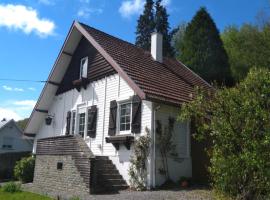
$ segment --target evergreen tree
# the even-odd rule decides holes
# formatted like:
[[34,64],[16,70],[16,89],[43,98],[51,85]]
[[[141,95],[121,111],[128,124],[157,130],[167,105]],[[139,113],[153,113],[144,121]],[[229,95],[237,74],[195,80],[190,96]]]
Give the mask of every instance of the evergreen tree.
[[141,14],[137,22],[136,40],[135,45],[142,48],[146,50],[150,50],[151,42],[151,33],[154,32],[155,29],[154,16],[153,6],[154,4],[153,0],[147,0],[144,7],[144,11],[143,14]]
[[172,48],[171,41],[171,34],[169,33],[170,25],[169,27],[168,16],[170,15],[168,15],[165,7],[161,4],[162,0],[157,0],[155,6],[156,10],[155,21],[155,27],[157,32],[162,34],[163,36],[163,55],[166,56],[173,57],[174,55],[174,49]]
[[180,48],[180,54],[179,59],[208,82],[213,82],[215,81],[219,84],[232,85],[233,81],[232,80],[231,73],[229,65],[228,56],[225,50],[218,30],[213,20],[205,8],[201,8],[196,14],[188,25],[185,32],[183,42]]

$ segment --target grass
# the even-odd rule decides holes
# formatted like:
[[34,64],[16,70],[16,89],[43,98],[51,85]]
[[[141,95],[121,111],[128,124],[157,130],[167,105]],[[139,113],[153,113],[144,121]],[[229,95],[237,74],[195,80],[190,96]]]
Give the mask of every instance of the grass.
[[44,196],[28,192],[24,192],[24,191],[12,193],[6,192],[5,193],[1,187],[0,190],[0,199],[3,200],[52,200],[51,198]]

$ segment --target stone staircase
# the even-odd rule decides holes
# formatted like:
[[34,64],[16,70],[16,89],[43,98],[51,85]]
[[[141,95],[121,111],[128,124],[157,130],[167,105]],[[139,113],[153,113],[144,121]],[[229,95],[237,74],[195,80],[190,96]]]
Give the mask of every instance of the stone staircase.
[[80,172],[80,176],[83,178],[84,182],[86,185],[86,187],[90,189],[91,185],[90,186],[91,176],[91,166],[94,161],[94,156],[85,142],[81,136],[74,136],[75,141],[75,145],[73,146],[78,150],[73,152],[72,157],[79,172]]
[[111,160],[106,156],[94,156],[82,137],[78,135],[70,135],[66,136],[61,136],[53,137],[49,138],[39,139],[37,143],[37,156],[41,155],[62,156],[70,156],[74,162],[75,166],[79,172],[88,193],[95,193],[116,192],[120,190],[128,188],[128,186]]
[[112,162],[107,156],[96,156],[95,161],[95,163],[97,179],[96,183],[97,185],[96,189],[96,193],[105,193],[103,192],[109,193],[118,192],[119,190],[123,190],[128,188],[128,186],[126,182],[120,174],[116,167]]

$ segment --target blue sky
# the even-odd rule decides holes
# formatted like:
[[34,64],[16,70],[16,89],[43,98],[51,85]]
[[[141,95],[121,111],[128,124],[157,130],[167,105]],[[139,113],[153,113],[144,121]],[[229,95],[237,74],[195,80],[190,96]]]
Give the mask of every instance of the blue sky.
[[[136,23],[138,16],[142,11],[144,0],[14,0],[10,1],[6,0],[0,0],[0,7],[0,79],[7,78],[16,79],[39,80],[46,80],[73,20],[77,20],[113,35],[134,43]],[[170,15],[169,20],[171,27],[176,27],[180,22],[184,21],[188,22],[201,6],[205,6],[213,17],[220,31],[229,25],[240,25],[246,22],[255,22],[257,13],[261,10],[270,13],[269,0],[171,0],[164,0],[163,3],[167,8]],[[0,81],[0,119],[4,117],[19,119],[28,117],[43,87],[41,83],[28,82]]]

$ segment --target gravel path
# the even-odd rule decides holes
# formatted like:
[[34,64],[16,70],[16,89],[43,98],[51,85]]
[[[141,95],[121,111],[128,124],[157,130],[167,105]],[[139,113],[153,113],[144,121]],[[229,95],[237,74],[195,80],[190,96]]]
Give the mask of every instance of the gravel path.
[[94,200],[212,200],[211,193],[209,190],[203,189],[190,189],[188,190],[180,190],[176,191],[170,190],[147,191],[142,192],[130,191],[122,191],[118,194],[102,195],[92,195],[85,199]]
[[[186,190],[174,189],[163,190],[147,191],[135,191],[125,190],[115,194],[106,194],[92,195],[88,195],[80,196],[80,200],[212,200],[213,198],[209,189],[203,188],[190,188]],[[39,191],[35,189],[32,184],[24,184],[23,186],[24,190],[30,191],[36,193],[40,193]],[[56,197],[57,195],[53,193],[47,193],[47,195]],[[61,198],[61,200],[66,200],[71,199],[69,198]],[[67,196],[71,197],[72,193],[71,195],[66,194],[63,196],[69,195]]]

